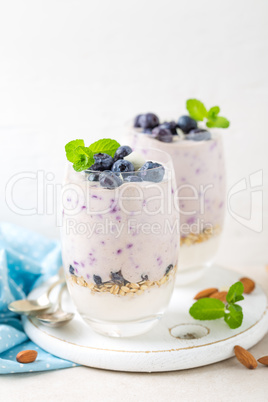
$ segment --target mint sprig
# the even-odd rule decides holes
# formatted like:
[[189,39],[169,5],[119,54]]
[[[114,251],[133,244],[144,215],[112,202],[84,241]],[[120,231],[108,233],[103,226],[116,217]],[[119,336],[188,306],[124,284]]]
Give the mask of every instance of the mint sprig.
[[189,113],[189,114],[194,120],[201,121],[207,120],[206,123],[207,127],[211,128],[215,127],[220,128],[228,128],[230,124],[230,122],[225,117],[219,116],[220,110],[219,106],[217,106],[211,107],[208,111],[206,108],[204,104],[200,101],[196,99],[188,99],[186,103],[186,107]]
[[224,317],[225,311],[225,304],[221,301],[217,299],[209,298],[202,298],[193,304],[189,311],[191,316],[196,319],[203,320],[212,320]]
[[231,286],[226,296],[226,299],[229,304],[232,304],[242,300],[244,300],[243,292],[244,290],[244,285],[241,283],[243,282],[237,282]]
[[231,304],[227,307],[229,311],[230,312],[225,313],[224,318],[225,322],[228,324],[231,329],[235,329],[241,326],[243,319],[243,315],[242,308],[240,305],[236,304]]
[[223,318],[232,330],[241,326],[243,320],[243,316],[242,307],[235,303],[244,299],[243,295],[244,287],[241,282],[237,282],[231,286],[226,297],[227,302],[226,304],[218,299],[208,298],[204,298],[200,299],[194,303],[191,307],[189,311],[190,315],[195,319],[202,320],[213,320]]
[[192,118],[198,121],[202,121],[207,117],[208,113],[206,108],[202,102],[196,99],[188,99],[186,102],[186,107],[189,113]]
[[73,164],[73,167],[75,171],[79,172],[84,170],[90,167],[94,162],[93,152],[88,148],[83,146],[79,146],[74,150],[74,154],[76,158]]
[[94,164],[94,154],[99,153],[105,153],[113,157],[117,148],[121,146],[116,140],[106,139],[102,139],[95,142],[88,147],[85,147],[84,140],[77,139],[79,140],[73,140],[66,144],[65,148],[67,160],[74,164],[73,165],[74,170],[78,172],[88,169]]
[[84,146],[84,140],[80,139],[78,139],[76,140],[70,141],[70,142],[66,144],[65,148],[66,154],[68,160],[73,163],[76,159],[77,161],[77,156],[75,152],[76,149],[80,146]]
[[106,139],[103,139],[99,140],[90,145],[89,148],[94,154],[99,153],[105,153],[113,157],[116,151],[120,145],[116,140]]

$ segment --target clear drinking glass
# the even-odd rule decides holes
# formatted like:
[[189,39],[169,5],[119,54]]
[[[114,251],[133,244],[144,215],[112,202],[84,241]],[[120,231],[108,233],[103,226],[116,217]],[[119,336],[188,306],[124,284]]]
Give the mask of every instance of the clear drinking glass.
[[[81,316],[96,331],[109,336],[132,336],[148,331],[161,317],[169,302],[174,288],[179,250],[179,215],[175,208],[173,195],[175,186],[175,179],[172,162],[169,155],[159,150],[148,150],[146,159],[160,163],[165,169],[163,180],[158,182],[148,181],[152,176],[141,182],[126,182],[126,178],[131,173],[122,173],[122,184],[118,187],[109,189],[100,186],[99,182],[87,180],[91,172],[75,172],[69,163],[67,167],[62,192],[63,212],[63,224],[61,230],[62,251],[63,263],[69,292]],[[160,168],[150,169],[154,180],[161,176]]]
[[220,134],[212,130],[212,139],[205,141],[192,141],[174,134],[172,143],[165,143],[154,139],[150,134],[142,133],[140,129],[126,128],[125,142],[133,148],[139,147],[145,156],[149,147],[153,147],[166,152],[172,157],[176,178],[176,196],[180,214],[180,227],[181,241],[179,267],[177,274],[177,285],[184,285],[200,278],[213,262],[219,245],[224,221],[226,192],[225,183],[225,168],[222,138]]

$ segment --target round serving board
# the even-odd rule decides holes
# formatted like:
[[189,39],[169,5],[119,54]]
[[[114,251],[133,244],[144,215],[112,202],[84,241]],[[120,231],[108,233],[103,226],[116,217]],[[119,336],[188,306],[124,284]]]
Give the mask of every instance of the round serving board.
[[[103,336],[96,333],[76,314],[74,319],[66,326],[59,328],[46,327],[33,318],[29,317],[23,317],[24,329],[30,339],[42,348],[58,357],[66,359],[82,365],[105,369],[138,372],[154,372],[187,369],[207,365],[229,358],[234,355],[233,349],[236,343],[248,349],[261,340],[268,330],[267,298],[263,291],[258,285],[250,295],[245,295],[245,300],[241,302],[244,313],[244,318],[242,326],[232,331],[222,319],[214,321],[196,321],[188,313],[189,308],[193,303],[193,297],[198,291],[210,287],[216,287],[221,288],[229,286],[239,279],[240,275],[233,271],[217,266],[212,266],[206,273],[205,277],[196,282],[184,287],[176,287],[168,309],[161,321],[149,333],[131,338],[112,338]],[[73,305],[66,291],[63,307],[69,311],[74,310]],[[28,297],[33,298],[41,294],[44,288],[38,287]]]

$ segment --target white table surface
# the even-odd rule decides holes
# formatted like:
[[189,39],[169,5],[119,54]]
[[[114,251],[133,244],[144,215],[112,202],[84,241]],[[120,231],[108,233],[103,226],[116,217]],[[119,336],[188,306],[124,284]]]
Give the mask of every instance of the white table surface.
[[[23,402],[38,401],[77,401],[79,397],[84,401],[117,401],[126,399],[130,401],[215,401],[263,401],[267,398],[268,386],[266,379],[268,368],[259,366],[254,370],[248,370],[238,362],[235,357],[213,365],[194,369],[164,373],[132,373],[116,372],[84,367],[77,367],[69,369],[36,373],[9,375],[2,376],[0,380],[1,401]],[[253,278],[268,292],[268,268],[264,265],[254,266],[237,264],[232,267],[229,263],[229,267]],[[251,349],[252,354],[257,358],[268,354],[268,333],[263,340]],[[219,263],[221,258],[217,258]]]

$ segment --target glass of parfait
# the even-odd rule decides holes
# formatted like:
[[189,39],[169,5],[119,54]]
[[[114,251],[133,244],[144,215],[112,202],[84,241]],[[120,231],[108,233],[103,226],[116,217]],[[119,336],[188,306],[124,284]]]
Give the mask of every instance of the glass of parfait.
[[131,126],[126,131],[125,140],[134,150],[137,146],[145,156],[149,147],[153,147],[168,153],[172,159],[176,177],[176,190],[175,195],[180,214],[180,268],[177,273],[177,285],[184,285],[200,278],[213,262],[219,246],[224,221],[226,192],[225,185],[225,167],[222,137],[218,130],[213,129],[209,131],[205,128],[201,129],[197,127],[197,122],[188,116],[182,116],[177,123],[173,121],[161,123],[156,115],[149,113],[137,116]]
[[69,292],[76,307],[81,316],[93,329],[102,334],[117,337],[138,335],[151,329],[162,316],[169,302],[174,288],[179,250],[179,215],[174,205],[172,192],[175,185],[173,166],[170,156],[161,150],[148,150],[146,158],[140,154],[138,149],[134,154],[130,147],[122,146],[111,156],[102,153],[94,154],[95,164],[80,172],[75,171],[71,163],[67,164],[62,192],[63,212],[63,224],[61,230],[62,251],[63,263]]

